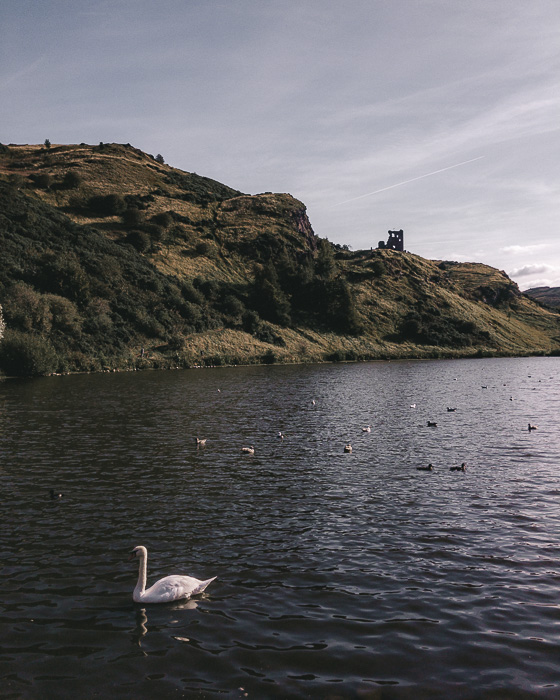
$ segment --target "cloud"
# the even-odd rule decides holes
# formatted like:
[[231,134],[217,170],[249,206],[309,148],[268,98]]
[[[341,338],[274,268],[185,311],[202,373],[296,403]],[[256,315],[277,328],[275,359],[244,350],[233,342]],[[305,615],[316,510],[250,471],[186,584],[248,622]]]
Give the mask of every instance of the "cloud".
[[554,268],[548,265],[544,264],[531,264],[512,270],[510,274],[511,277],[518,277],[549,273],[553,272]]
[[521,245],[514,245],[508,246],[501,248],[501,251],[505,253],[520,254],[526,254],[535,252],[544,248],[548,247],[548,244],[544,244]]

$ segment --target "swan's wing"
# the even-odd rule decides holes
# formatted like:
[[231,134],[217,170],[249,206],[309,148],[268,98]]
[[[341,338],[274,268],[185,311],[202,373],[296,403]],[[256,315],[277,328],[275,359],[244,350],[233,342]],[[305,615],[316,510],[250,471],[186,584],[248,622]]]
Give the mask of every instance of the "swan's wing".
[[201,592],[213,581],[215,577],[205,581],[201,581],[193,577],[176,575],[172,575],[161,579],[148,589],[147,589],[142,597],[142,601],[148,603],[155,602],[159,602],[163,603],[190,597]]

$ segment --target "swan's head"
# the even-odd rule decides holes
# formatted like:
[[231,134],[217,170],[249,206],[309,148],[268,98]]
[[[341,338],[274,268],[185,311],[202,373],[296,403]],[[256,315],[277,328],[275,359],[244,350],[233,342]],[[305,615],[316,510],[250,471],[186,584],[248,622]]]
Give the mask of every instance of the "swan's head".
[[135,558],[145,558],[147,555],[147,551],[145,547],[143,546],[136,546],[132,551],[129,558],[129,561]]

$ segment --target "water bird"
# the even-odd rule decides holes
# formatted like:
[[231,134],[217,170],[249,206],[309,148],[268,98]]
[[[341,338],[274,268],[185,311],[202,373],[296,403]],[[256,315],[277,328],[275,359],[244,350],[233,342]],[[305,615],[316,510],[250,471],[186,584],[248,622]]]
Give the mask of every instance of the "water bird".
[[63,494],[61,493],[56,493],[54,489],[50,489],[50,499],[53,500],[60,500],[63,496]]
[[414,404],[410,404],[410,408],[416,408],[416,403],[412,403]]
[[437,427],[437,422],[428,420],[427,423],[427,427]]
[[447,412],[454,412],[458,409],[456,407],[452,408],[454,407],[447,407]]
[[528,431],[536,430],[538,427],[539,426],[533,425],[530,422],[528,425]]
[[369,433],[371,432],[371,426],[369,425],[367,426],[362,428],[363,433],[364,432]]
[[462,463],[461,466],[450,467],[450,471],[458,471],[465,472],[466,470],[466,463]]
[[277,436],[280,439],[284,439],[284,433],[283,435],[282,431],[278,431]]
[[176,575],[167,576],[159,580],[146,590],[147,572],[147,549],[143,546],[138,546],[133,549],[129,561],[135,558],[139,559],[139,572],[138,581],[133,592],[133,602],[152,603],[166,603],[186,598],[203,592],[206,588],[216,577],[203,581],[190,576]]
[[416,467],[417,470],[424,471],[433,471],[433,466],[430,462],[428,465],[429,466],[422,466]]
[[482,385],[481,387],[482,389],[486,389],[489,387],[486,385]]
[[311,403],[314,407],[316,405],[316,401],[313,399],[311,402]]
[[198,447],[203,447],[206,445],[207,439],[201,439],[197,437],[195,439]]
[[255,449],[253,445],[252,445],[248,447],[243,447],[241,448],[241,452],[244,454],[249,454],[253,455],[255,451]]
[[352,453],[352,447],[350,443],[347,443],[344,448],[344,452],[347,453]]

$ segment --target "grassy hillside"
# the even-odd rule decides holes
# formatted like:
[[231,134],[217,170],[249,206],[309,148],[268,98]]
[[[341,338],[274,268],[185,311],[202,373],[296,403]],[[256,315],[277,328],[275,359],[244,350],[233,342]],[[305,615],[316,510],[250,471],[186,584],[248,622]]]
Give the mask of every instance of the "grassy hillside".
[[0,301],[7,325],[0,345],[0,369],[9,374],[41,374],[55,372],[269,362],[302,362],[330,360],[540,353],[556,352],[560,346],[560,316],[525,297],[504,273],[483,265],[428,261],[412,254],[382,250],[350,252],[315,235],[303,204],[287,194],[247,195],[208,178],[175,169],[129,145],[105,144],[80,146],[0,146]]

